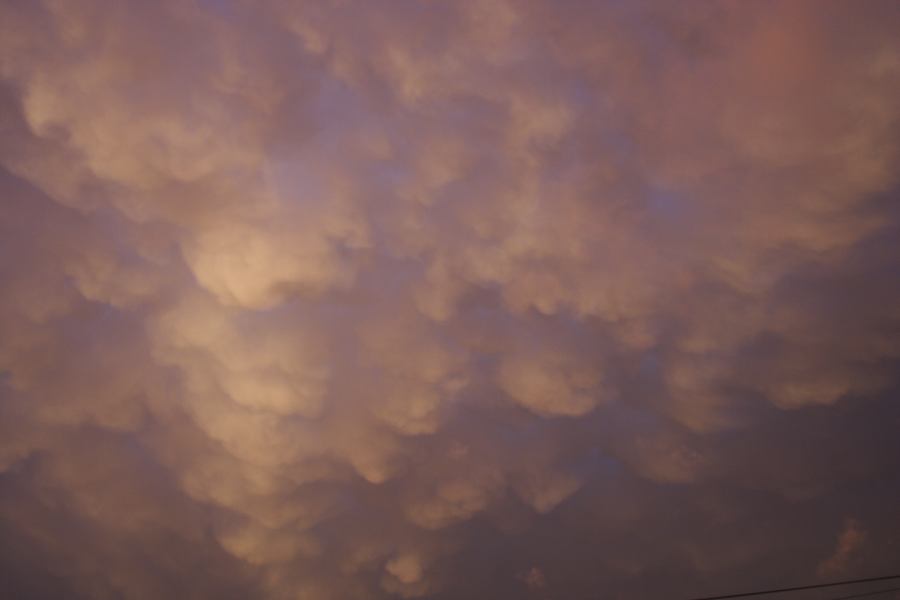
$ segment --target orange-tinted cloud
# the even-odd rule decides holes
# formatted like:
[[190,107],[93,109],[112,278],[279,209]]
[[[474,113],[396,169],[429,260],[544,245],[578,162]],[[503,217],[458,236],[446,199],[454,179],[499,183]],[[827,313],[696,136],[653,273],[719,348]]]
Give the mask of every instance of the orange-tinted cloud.
[[900,15],[894,2],[616,2],[465,0],[314,1],[168,0],[158,3],[44,0],[0,5],[0,537],[14,541],[0,554],[1,576],[23,598],[257,597],[262,598],[504,597],[520,590],[574,597],[598,587],[625,599],[777,576],[799,578],[890,565],[900,545],[848,525],[833,557],[822,563],[822,540],[848,512],[896,521],[896,429],[900,326],[898,176],[900,100]]

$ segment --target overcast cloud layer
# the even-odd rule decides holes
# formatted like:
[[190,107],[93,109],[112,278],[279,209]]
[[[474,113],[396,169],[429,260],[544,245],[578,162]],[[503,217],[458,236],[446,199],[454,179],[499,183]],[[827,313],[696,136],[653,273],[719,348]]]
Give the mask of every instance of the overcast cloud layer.
[[570,0],[130,0],[0,0],[0,584],[8,598],[345,600],[407,598],[661,599],[895,573],[900,557],[900,2],[880,1],[641,2]]

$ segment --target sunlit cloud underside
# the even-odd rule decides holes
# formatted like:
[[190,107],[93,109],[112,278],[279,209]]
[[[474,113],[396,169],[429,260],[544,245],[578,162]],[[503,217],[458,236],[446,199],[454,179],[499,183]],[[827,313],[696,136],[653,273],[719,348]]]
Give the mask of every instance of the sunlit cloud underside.
[[684,2],[539,0],[102,1],[0,1],[0,586],[8,598],[345,600],[424,599],[665,599],[892,573],[900,562],[900,169],[900,3],[885,1]]

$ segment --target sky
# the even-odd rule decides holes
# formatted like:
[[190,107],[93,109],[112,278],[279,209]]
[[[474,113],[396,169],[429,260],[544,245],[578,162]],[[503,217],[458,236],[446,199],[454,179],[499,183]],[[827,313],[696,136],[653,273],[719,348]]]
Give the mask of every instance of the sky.
[[549,0],[0,0],[0,588],[14,600],[258,599],[263,600],[669,600],[900,573],[900,3],[891,0],[629,1]]

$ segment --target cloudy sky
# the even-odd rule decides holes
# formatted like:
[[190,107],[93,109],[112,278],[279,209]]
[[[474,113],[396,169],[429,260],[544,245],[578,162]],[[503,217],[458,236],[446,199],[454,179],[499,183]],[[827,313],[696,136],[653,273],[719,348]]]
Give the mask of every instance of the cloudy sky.
[[664,600],[890,574],[900,571],[900,5],[887,1],[298,0],[0,0],[0,587],[14,599],[499,600]]

